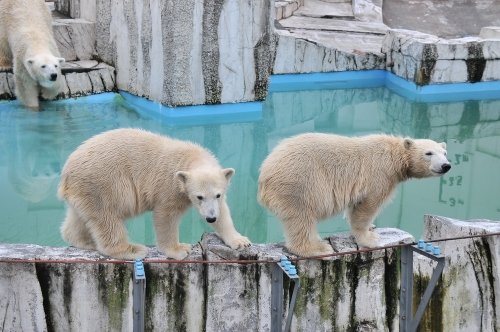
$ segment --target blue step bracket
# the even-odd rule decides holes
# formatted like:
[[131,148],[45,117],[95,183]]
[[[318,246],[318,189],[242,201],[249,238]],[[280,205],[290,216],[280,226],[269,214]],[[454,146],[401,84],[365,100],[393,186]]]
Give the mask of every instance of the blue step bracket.
[[146,281],[145,271],[143,261],[138,259],[134,262],[133,283],[133,332],[143,332],[144,330],[145,297]]
[[[273,264],[272,271],[271,305],[271,332],[286,332],[290,331],[291,322],[297,298],[297,295],[300,288],[300,282],[296,266],[285,256],[281,256],[280,261]],[[284,287],[283,282],[285,276],[290,279],[294,286],[293,288],[285,322],[285,326],[283,329],[283,309]]]
[[[401,280],[400,303],[400,332],[413,332],[417,330],[425,310],[429,302],[433,292],[441,276],[445,266],[445,258],[441,253],[440,246],[435,246],[420,239],[416,245],[411,245],[402,247],[401,256]],[[413,302],[413,257],[414,253],[422,255],[438,263],[433,271],[430,281],[422,297],[414,316],[412,318],[413,310],[412,304]]]

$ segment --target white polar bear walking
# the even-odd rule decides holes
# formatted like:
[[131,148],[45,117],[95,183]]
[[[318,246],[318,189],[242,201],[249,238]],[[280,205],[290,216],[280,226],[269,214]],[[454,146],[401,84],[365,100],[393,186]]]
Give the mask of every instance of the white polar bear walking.
[[13,68],[16,96],[23,105],[35,109],[39,107],[39,94],[46,99],[54,99],[62,89],[61,64],[65,61],[61,57],[53,35],[51,14],[44,0],[0,0],[0,69]]
[[307,133],[283,140],[263,162],[259,179],[258,200],[280,218],[283,224],[287,247],[292,253],[302,256],[312,256],[332,253],[334,249],[327,243],[322,241],[316,229],[317,222],[345,211],[350,223],[352,232],[358,245],[366,247],[377,247],[378,235],[371,230],[371,225],[379,210],[390,197],[397,184],[411,178],[423,178],[442,175],[452,168],[446,156],[446,144],[424,139],[403,138],[385,135],[372,135],[361,137],[345,137],[331,134]]
[[106,255],[121,259],[137,259],[147,255],[147,248],[141,244],[129,244],[124,220],[133,217],[146,211],[152,211],[159,249],[169,257],[183,260],[189,253],[192,247],[188,244],[179,243],[179,224],[184,213],[191,205],[197,208],[202,217],[215,228],[217,233],[227,245],[234,249],[240,249],[250,245],[250,241],[235,230],[226,201],[226,192],[234,169],[230,168],[222,169],[214,156],[208,151],[194,143],[177,140],[138,129],[116,129],[96,135],[85,142],[70,155],[63,169],[58,192],[59,197],[67,202],[67,216],[60,230],[65,241],[76,247],[87,249],[96,249]]

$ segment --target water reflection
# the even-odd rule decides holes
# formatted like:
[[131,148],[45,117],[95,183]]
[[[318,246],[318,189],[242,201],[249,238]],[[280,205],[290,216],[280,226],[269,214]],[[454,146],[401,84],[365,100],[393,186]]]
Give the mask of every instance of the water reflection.
[[[212,150],[224,167],[234,167],[236,171],[228,197],[236,227],[255,242],[282,241],[281,225],[273,216],[259,206],[255,199],[259,166],[268,153],[283,137],[310,131],[327,132],[349,135],[362,135],[376,132],[446,141],[450,158],[454,166],[451,172],[442,178],[408,182],[399,188],[393,200],[376,220],[378,227],[400,227],[419,237],[422,229],[423,214],[430,213],[464,219],[473,218],[486,218],[500,220],[500,178],[498,174],[500,167],[500,100],[425,104],[411,102],[383,88],[364,89],[272,92],[264,103],[261,117],[236,119],[234,123],[189,124],[175,125],[167,120],[157,121],[143,116],[133,107],[126,105],[120,97],[97,103],[48,103],[44,112],[36,113],[17,108],[15,103],[0,103],[0,211],[0,241],[62,245],[58,230],[64,215],[64,207],[55,194],[61,168],[68,155],[84,140],[104,130],[121,127],[138,127],[197,142]],[[203,232],[211,229],[193,212],[189,212],[181,225],[181,241],[196,243]],[[155,239],[151,224],[151,213],[137,218],[142,222],[130,222],[128,226],[132,240],[153,244]],[[349,229],[347,223],[340,216],[334,221],[321,222],[319,229],[324,235]]]

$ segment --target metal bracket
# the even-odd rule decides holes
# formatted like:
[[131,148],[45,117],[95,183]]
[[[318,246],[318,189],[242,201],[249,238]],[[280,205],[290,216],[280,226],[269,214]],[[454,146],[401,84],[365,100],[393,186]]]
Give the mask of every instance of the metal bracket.
[[146,279],[145,274],[144,266],[142,260],[136,260],[134,264],[133,285],[133,332],[144,332],[144,320],[145,298]]
[[[430,300],[432,294],[443,271],[445,266],[445,257],[441,255],[439,247],[420,240],[417,246],[403,246],[401,253],[401,280],[400,303],[400,332],[413,332],[417,330],[423,315],[426,307]],[[437,266],[434,268],[432,276],[428,285],[421,299],[414,317],[412,319],[413,311],[412,305],[413,301],[413,254],[414,252],[427,257],[437,262]]]
[[[300,281],[295,266],[290,262],[286,256],[282,256],[280,262],[273,264],[272,269],[271,307],[271,332],[286,332],[290,331],[290,327],[297,296],[300,286]],[[282,326],[283,312],[283,299],[284,295],[283,282],[285,274],[294,285],[288,309],[288,314],[287,316],[284,331]]]

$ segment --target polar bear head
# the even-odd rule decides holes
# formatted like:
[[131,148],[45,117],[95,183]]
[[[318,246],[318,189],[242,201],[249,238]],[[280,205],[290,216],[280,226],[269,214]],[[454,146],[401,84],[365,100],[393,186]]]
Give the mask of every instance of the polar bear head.
[[27,58],[24,62],[25,67],[32,79],[39,83],[41,86],[49,88],[53,86],[61,74],[61,65],[65,60],[62,58],[56,57],[49,53],[45,54],[38,54],[34,56]]
[[187,171],[180,171],[176,173],[176,177],[180,182],[182,190],[188,197],[192,204],[199,212],[203,219],[210,223],[215,222],[220,215],[221,211],[221,204],[225,204],[225,195],[231,178],[235,171],[231,168],[222,169],[218,168],[200,168]]
[[405,138],[404,141],[405,148],[410,152],[409,156],[410,162],[409,172],[408,173],[410,177],[420,178],[436,176],[440,176],[446,173],[451,169],[451,165],[447,158],[446,143],[440,143],[427,139],[415,139]]

